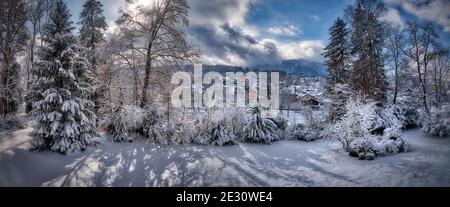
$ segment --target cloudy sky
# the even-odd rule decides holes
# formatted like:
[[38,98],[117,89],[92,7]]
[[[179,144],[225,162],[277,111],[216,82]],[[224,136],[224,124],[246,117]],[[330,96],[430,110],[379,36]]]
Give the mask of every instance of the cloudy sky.
[[[276,62],[281,60],[301,58],[318,61],[322,61],[321,53],[328,40],[328,30],[330,26],[337,17],[343,16],[344,10],[353,0],[188,0],[191,8],[190,19],[190,25],[188,29],[189,38],[200,47],[203,53],[201,61],[208,64],[222,64],[246,66]],[[384,0],[389,10],[383,20],[402,26],[409,20],[430,21],[436,24],[443,42],[450,45],[450,0]],[[105,14],[110,25],[114,26],[114,22],[118,15],[119,8],[124,6],[124,0],[100,0],[104,4]],[[74,22],[82,8],[83,1],[66,0],[74,16]],[[145,4],[152,0],[137,0]]]

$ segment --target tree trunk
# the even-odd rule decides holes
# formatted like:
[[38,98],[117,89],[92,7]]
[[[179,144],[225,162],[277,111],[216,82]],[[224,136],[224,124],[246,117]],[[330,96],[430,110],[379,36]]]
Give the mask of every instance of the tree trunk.
[[152,45],[151,40],[147,48],[147,54],[145,68],[145,74],[143,86],[141,101],[140,107],[142,108],[146,106],[148,101],[148,96],[147,98],[148,92],[150,77],[152,63],[151,52]]

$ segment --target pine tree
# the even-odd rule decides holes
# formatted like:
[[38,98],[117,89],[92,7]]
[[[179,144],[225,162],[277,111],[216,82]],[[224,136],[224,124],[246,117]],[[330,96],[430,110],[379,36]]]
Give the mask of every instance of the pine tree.
[[[81,22],[80,20],[79,24],[83,26],[80,31],[80,37],[79,35],[80,42],[84,47],[88,48],[88,52],[86,54],[90,64],[90,72],[95,77],[97,73],[97,57],[96,53],[98,44],[105,41],[104,40],[103,32],[107,29],[107,25],[105,17],[103,15],[102,3],[97,0],[87,0],[83,6],[83,10],[80,15]],[[96,107],[94,111],[98,111],[101,100],[103,98],[102,89],[105,86],[99,86],[97,85],[101,85],[97,79],[89,80],[90,83],[99,87],[95,90],[95,94],[91,98],[94,102]]]
[[2,0],[0,3],[0,64],[0,113],[6,114],[11,113],[15,113],[18,109],[20,97],[20,66],[16,61],[17,54],[25,49],[26,41],[28,37],[26,29],[26,24],[27,18],[25,10],[26,4],[25,0]]
[[96,145],[94,139],[95,134],[93,121],[96,117],[90,109],[94,104],[87,99],[91,93],[90,88],[92,87],[84,81],[90,78],[87,77],[88,64],[87,60],[81,56],[82,48],[78,43],[76,37],[71,33],[73,29],[69,11],[66,5],[62,0],[58,0],[49,18],[49,22],[43,28],[44,36],[43,40],[45,43],[40,49],[38,56],[38,60],[33,68],[33,74],[36,78],[33,83],[32,88],[41,96],[34,105],[32,113],[34,114],[37,120],[34,133],[37,139],[35,143],[37,148],[41,150],[49,150],[62,153],[67,153],[85,150],[87,147]]
[[352,45],[352,55],[355,59],[350,77],[350,85],[354,91],[364,97],[378,102],[385,103],[386,101],[387,82],[383,67],[384,67],[384,62],[382,56],[384,41],[385,31],[383,23],[380,21],[380,17],[385,13],[385,7],[384,3],[378,0],[357,0],[356,3],[347,10],[352,27],[351,41]]
[[328,77],[327,90],[331,90],[337,84],[344,84],[348,82],[349,72],[349,48],[348,37],[349,31],[346,27],[346,24],[344,20],[340,18],[338,18],[329,30],[330,34],[330,42],[324,50],[323,56],[326,58],[325,64],[328,68]]

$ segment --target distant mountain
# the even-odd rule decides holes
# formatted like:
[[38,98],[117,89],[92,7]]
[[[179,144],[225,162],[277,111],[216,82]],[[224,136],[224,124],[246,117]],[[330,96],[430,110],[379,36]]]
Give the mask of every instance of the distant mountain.
[[[225,65],[203,65],[203,73],[212,72],[217,72],[221,73],[230,72],[238,72],[261,71],[277,71],[285,75],[293,74],[294,75],[300,75],[310,77],[322,77],[327,76],[327,70],[325,66],[321,63],[313,61],[302,59],[296,59],[294,60],[285,60],[280,63],[276,64],[272,64],[250,67],[229,66]],[[189,72],[193,72],[193,65],[188,65],[183,68],[183,70]]]
[[278,64],[264,65],[256,67],[262,70],[274,70],[286,72],[287,74],[291,74],[309,76],[316,76],[320,77],[327,76],[327,70],[325,66],[321,63],[313,61],[302,59],[296,59],[292,60],[285,60]]

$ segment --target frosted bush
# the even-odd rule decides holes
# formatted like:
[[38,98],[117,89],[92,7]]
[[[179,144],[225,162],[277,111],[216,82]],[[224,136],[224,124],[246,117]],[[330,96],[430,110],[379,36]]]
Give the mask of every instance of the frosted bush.
[[290,139],[289,121],[284,116],[278,115],[275,117],[269,119],[271,120],[276,124],[277,128],[277,133],[280,139]]
[[196,130],[198,127],[198,120],[186,120],[178,124],[172,121],[171,120],[171,124],[169,124],[168,136],[172,137],[171,141],[176,144],[191,144],[193,139],[196,135]]
[[389,128],[398,129],[402,128],[403,125],[401,121],[395,116],[395,111],[391,108],[384,108],[377,106],[373,108],[375,112],[369,121],[369,126],[370,124],[369,130],[372,134],[379,135],[383,135],[384,131]]
[[130,135],[141,131],[143,122],[144,110],[138,107],[134,106],[118,106],[112,113],[107,116],[105,120],[102,121],[102,127],[103,125],[111,136],[109,139],[110,141],[119,142],[123,142],[132,141],[133,138]]
[[153,139],[156,143],[163,144],[169,144],[169,140],[171,136],[171,135],[168,131],[168,127],[166,123],[164,123],[163,118],[163,117],[160,113],[161,109],[159,107],[155,106],[148,106],[144,108],[145,113],[142,120],[142,133],[147,137]]
[[236,144],[236,137],[233,133],[231,129],[227,124],[226,120],[221,120],[223,121],[220,121],[212,128],[211,139],[213,145],[223,146],[224,145],[232,145]]
[[305,122],[307,129],[307,131],[310,137],[310,140],[313,140],[323,138],[321,137],[321,133],[324,129],[326,124],[324,117],[319,116],[321,115],[316,114],[310,109],[309,108],[306,112],[306,122]]
[[[9,114],[4,117],[4,118],[5,119],[0,121],[0,128],[7,129],[23,129],[27,128],[27,124],[25,119],[23,117],[19,117],[15,115]],[[3,119],[2,117],[1,119]]]
[[306,142],[312,141],[318,138],[318,137],[317,133],[312,133],[305,125],[301,124],[298,124],[290,128],[290,139],[295,140],[308,141]]
[[362,160],[373,160],[376,156],[377,150],[371,138],[365,137],[353,140],[349,146],[349,150],[348,148],[349,155],[353,157],[357,157]]
[[260,143],[264,143],[269,144],[273,141],[275,141],[279,140],[279,137],[277,133],[277,126],[272,120],[265,118],[264,119],[261,115],[262,110],[260,107],[256,107],[252,109],[253,118],[252,116],[252,118],[246,125],[244,129],[244,140],[248,142]]
[[450,135],[450,107],[448,104],[437,109],[428,117],[424,117],[424,122],[422,128],[423,131],[434,136],[438,136],[442,137]]
[[193,138],[192,141],[193,144],[202,145],[206,146],[207,145],[211,144],[211,135],[208,133],[205,132],[201,132]]
[[347,112],[342,118],[342,119],[331,125],[322,133],[325,137],[339,141],[342,145],[343,149],[347,151],[351,156],[369,160],[373,159],[378,156],[384,156],[391,153],[405,152],[409,150],[410,147],[408,143],[401,135],[401,124],[394,114],[392,110],[379,107],[373,102],[366,103],[358,99],[356,100],[350,100],[347,105]]
[[330,125],[322,134],[324,137],[336,140],[340,142],[344,150],[348,151],[351,143],[356,139],[365,137],[371,134],[369,130],[373,125],[372,121],[375,115],[375,104],[372,102],[365,104],[361,100],[357,99],[358,100],[349,100],[346,106],[346,112],[341,119],[334,124]]
[[276,117],[272,118],[269,119],[272,120],[277,126],[280,130],[287,130],[288,126],[288,121],[284,116],[278,115]]
[[251,114],[249,113],[247,109],[243,109],[239,108],[237,109],[230,109],[229,113],[225,118],[225,119],[227,123],[230,127],[234,135],[235,135],[239,138],[237,139],[241,139],[244,137],[244,133],[245,127],[249,122],[252,118]]
[[391,110],[392,110],[395,117],[399,120],[401,124],[403,129],[410,129],[418,127],[420,124],[419,122],[420,118],[419,114],[416,108],[412,106],[405,104],[401,104],[399,105],[391,106]]

